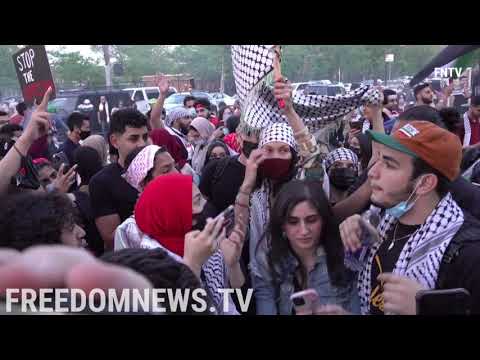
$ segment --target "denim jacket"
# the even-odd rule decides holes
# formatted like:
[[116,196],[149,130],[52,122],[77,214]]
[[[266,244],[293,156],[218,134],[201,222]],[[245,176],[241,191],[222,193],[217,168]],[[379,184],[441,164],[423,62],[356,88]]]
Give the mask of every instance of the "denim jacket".
[[[262,315],[291,315],[294,307],[290,297],[294,292],[294,284],[293,282],[295,270],[298,266],[298,262],[291,252],[279,266],[280,282],[280,286],[276,288],[272,281],[272,276],[267,263],[266,256],[264,251],[260,251],[251,263],[252,280],[256,302],[257,314]],[[317,251],[317,259],[314,268],[308,275],[308,281],[307,288],[312,288],[316,290],[319,296],[319,303],[323,305],[330,304],[339,305],[349,312],[355,314],[360,314],[360,307],[356,282],[353,277],[345,287],[332,286],[327,269],[326,254],[321,246]]]

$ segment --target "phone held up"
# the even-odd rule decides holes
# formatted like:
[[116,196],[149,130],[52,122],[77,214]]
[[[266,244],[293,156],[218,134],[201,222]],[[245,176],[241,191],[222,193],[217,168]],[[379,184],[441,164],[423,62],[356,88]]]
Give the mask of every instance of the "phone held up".
[[302,291],[295,293],[291,295],[290,299],[293,303],[297,315],[310,314],[314,311],[315,308],[318,304],[319,297],[317,292],[313,289],[307,289]]
[[235,220],[234,215],[235,217],[234,210],[234,206],[230,205],[228,208],[218,215],[215,219],[216,220],[222,216],[224,217],[224,221],[223,226],[225,228],[227,237],[232,233],[234,226]]

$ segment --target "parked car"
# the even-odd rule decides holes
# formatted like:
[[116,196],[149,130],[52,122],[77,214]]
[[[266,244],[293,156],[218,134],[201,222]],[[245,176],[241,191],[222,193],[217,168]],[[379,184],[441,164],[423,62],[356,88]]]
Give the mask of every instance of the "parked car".
[[210,95],[216,102],[217,107],[219,103],[223,101],[227,106],[233,106],[236,100],[232,97],[226,94],[217,92],[219,93],[211,93]]
[[66,125],[66,118],[73,112],[79,110],[79,106],[83,104],[84,100],[88,99],[91,103],[94,109],[90,115],[90,118],[92,133],[100,132],[101,128],[97,118],[97,111],[100,101],[100,96],[105,96],[109,105],[111,111],[114,107],[118,107],[121,101],[126,108],[131,102],[129,92],[121,90],[95,90],[91,91],[85,90],[79,90],[77,91],[60,91],[55,99],[49,102],[48,111],[56,114],[54,118],[57,128],[59,141],[65,137]]
[[304,90],[305,94],[310,95],[321,95],[332,96],[341,95],[345,94],[345,90],[342,86],[334,85],[318,85],[314,84],[316,85],[310,85]]
[[[151,103],[156,102],[160,95],[160,91],[158,87],[142,87],[138,88],[127,88],[123,90],[128,92],[131,100],[135,102],[139,111],[145,114],[151,109]],[[169,93],[167,97],[171,96],[172,94],[176,93],[176,88],[170,87]]]

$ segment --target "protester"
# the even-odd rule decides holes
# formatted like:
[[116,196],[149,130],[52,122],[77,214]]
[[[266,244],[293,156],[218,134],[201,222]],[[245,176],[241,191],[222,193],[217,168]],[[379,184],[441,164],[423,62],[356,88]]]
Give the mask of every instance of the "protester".
[[216,140],[214,140],[208,147],[205,158],[205,162],[204,166],[208,166],[206,165],[212,160],[219,160],[227,158],[230,154],[230,152],[228,146],[222,141]]
[[[101,96],[100,98],[100,102],[98,107],[97,116],[98,121],[101,127],[101,130],[103,134],[107,134],[108,132],[108,126],[110,122],[110,118],[112,114],[113,111],[111,112],[110,106],[105,96]],[[119,107],[120,109],[120,104]]]
[[8,140],[11,140],[16,141],[21,135],[23,131],[23,127],[19,125],[13,124],[7,124],[0,128],[0,138]]
[[32,160],[38,173],[38,179],[45,192],[49,193],[56,191],[64,194],[68,193],[71,187],[76,181],[76,175],[77,165],[73,166],[65,172],[65,165],[61,164],[58,169],[54,168],[53,164],[45,158],[40,158]]
[[118,150],[119,157],[118,162],[110,164],[104,168],[91,179],[89,186],[91,202],[97,227],[104,241],[105,249],[109,250],[113,248],[114,233],[116,228],[133,213],[133,209],[138,196],[138,191],[127,183],[121,176],[124,171],[124,165],[127,155],[136,148],[146,146],[148,139],[147,120],[145,116],[138,111],[133,109],[125,108],[114,113],[111,118],[109,140],[113,147]]
[[[371,201],[387,210],[377,229],[370,227],[369,233],[377,239],[371,248],[364,268],[359,275],[359,291],[362,314],[416,314],[415,294],[422,289],[443,289],[466,288],[472,296],[472,313],[480,313],[479,272],[472,267],[480,259],[480,223],[457,205],[449,191],[450,183],[458,177],[462,152],[461,143],[455,135],[429,122],[414,121],[399,129],[391,136],[369,132],[379,148],[378,160],[368,173],[372,188]],[[341,236],[346,249],[353,252],[359,248],[360,225],[361,217],[356,215],[344,221],[340,226]]]
[[205,118],[201,117],[197,117],[191,122],[190,127],[188,134],[188,139],[190,143],[194,145],[194,151],[192,157],[192,168],[197,174],[201,174],[205,163],[206,151],[207,153],[209,142],[214,139],[212,138],[215,129],[211,122]]
[[178,141],[176,137],[172,135],[165,129],[156,129],[150,132],[150,137],[153,144],[158,146],[165,147],[166,149],[173,158],[175,162],[175,166],[179,172],[185,175],[189,175],[194,176],[195,172],[187,161],[188,155],[182,143]]
[[11,147],[0,162],[0,191],[0,196],[5,194],[8,192],[12,179],[18,172],[20,168],[28,158],[27,154],[32,145],[39,139],[44,138],[47,134],[50,127],[49,114],[46,112],[50,95],[53,89],[49,88],[44,95],[41,103],[32,114],[30,120],[21,136]]
[[[102,256],[102,260],[109,263],[127,267],[146,277],[156,289],[168,289],[186,291],[190,290],[190,295],[196,289],[203,287],[199,280],[188,266],[181,262],[176,261],[165,251],[161,249],[123,249],[121,250],[107,253]],[[207,308],[203,313],[192,307],[193,301],[193,297],[189,296],[187,300],[187,305],[185,311],[173,310],[177,307],[168,296],[165,296],[164,306],[166,307],[166,314],[178,314],[193,315],[200,314],[205,315],[210,314],[211,301],[208,297],[202,299],[206,300]]]
[[89,119],[87,115],[79,112],[74,112],[67,118],[67,123],[69,130],[69,132],[66,140],[59,149],[59,152],[63,152],[66,156],[69,162],[70,163],[67,165],[74,166],[74,158],[73,154],[76,149],[80,146],[80,141],[87,139],[90,135],[90,123]]
[[241,153],[241,150],[239,142],[237,139],[237,135],[236,131],[238,126],[240,122],[240,117],[235,115],[231,115],[226,121],[226,128],[228,129],[228,133],[223,139],[224,142],[234,151],[239,154]]
[[184,98],[183,103],[185,109],[190,109],[194,108],[195,102],[196,102],[196,98],[195,97],[191,95],[188,95]]
[[99,135],[91,135],[82,142],[82,146],[84,146],[92,148],[97,151],[98,154],[100,158],[102,166],[106,166],[108,162],[108,146],[107,142],[103,136]]
[[[241,287],[245,281],[238,261],[242,250],[243,235],[239,226],[227,239],[224,228],[220,233],[224,219],[222,217],[211,222],[205,213],[205,201],[192,181],[192,177],[179,174],[168,174],[155,179],[144,189],[135,208],[134,218],[130,218],[128,224],[124,223],[117,231],[115,238],[116,249],[128,247],[143,248],[162,248],[177,261],[185,261],[205,284],[218,310],[223,301],[222,295],[218,293],[217,288],[226,286],[229,281],[232,287]],[[209,237],[216,238],[222,251],[192,252],[186,243],[193,242],[195,237],[210,233]],[[190,255],[199,259],[191,260]],[[189,233],[193,229],[197,231]]]
[[213,106],[207,98],[197,98],[194,105],[196,113],[197,113],[197,117],[201,117],[206,119],[209,120],[213,125],[215,129],[219,124],[219,120],[215,115],[213,112]]
[[219,125],[222,126],[226,126],[228,118],[231,118],[229,117],[233,116],[233,111],[230,107],[226,106],[222,107],[224,108],[220,108],[219,113],[219,117],[218,115],[219,121]]
[[23,102],[21,102],[16,105],[16,114],[10,118],[9,123],[13,125],[23,125],[23,121],[25,114],[26,109],[27,111],[27,105]]
[[293,180],[285,185],[279,193],[271,212],[270,222],[263,241],[267,241],[268,252],[261,254],[261,258],[254,262],[254,286],[258,315],[289,315],[296,312],[290,297],[293,293],[308,289],[315,289],[319,296],[319,305],[340,305],[350,312],[359,313],[359,302],[353,275],[343,266],[343,250],[337,223],[334,220],[330,206],[320,184],[312,181]]
[[390,134],[392,128],[399,114],[398,112],[399,108],[398,103],[398,97],[396,92],[390,89],[385,89],[383,92],[383,97],[384,97],[382,114],[384,119],[384,125],[386,134]]
[[[334,212],[338,220],[341,221],[354,214],[363,212],[371,205],[370,200],[371,188],[365,172],[355,186],[357,189],[350,197],[339,203],[334,207]],[[480,209],[477,205],[480,201],[480,190],[474,186],[461,176],[460,176],[451,183],[450,189],[453,198],[461,208],[471,213],[475,218],[480,219]],[[416,106],[406,111],[400,115],[392,130],[392,133],[415,120],[423,121],[427,121],[445,129],[445,126],[437,110],[426,105]],[[373,148],[373,155],[369,165],[371,166],[378,160]]]
[[12,248],[20,251],[35,245],[48,244],[63,244],[76,247],[84,246],[84,240],[85,232],[77,223],[75,217],[75,209],[73,204],[67,196],[63,194],[53,194],[27,193],[12,197],[0,208],[0,232],[2,235],[0,241],[0,247]]
[[182,147],[183,155],[187,160],[191,159],[193,151],[192,147],[189,143],[187,137],[190,125],[192,121],[191,115],[189,111],[183,108],[173,108],[170,112],[166,120],[166,125],[165,129],[172,135],[176,137],[176,139]]
[[461,121],[460,130],[460,138],[463,144],[463,148],[468,151],[473,148],[480,148],[480,96],[479,95],[471,97],[469,110],[464,114],[463,119],[463,124]]
[[358,175],[359,164],[357,155],[351,150],[344,148],[338,148],[328,154],[325,160],[325,169],[328,175],[330,186],[330,191],[328,197],[329,201],[332,206],[338,202],[344,200],[348,195],[348,190],[355,182]]
[[202,193],[214,206],[218,212],[224,211],[229,206],[235,204],[235,199],[242,184],[245,174],[245,168],[248,157],[253,150],[258,147],[258,138],[253,134],[249,136],[244,132],[239,130],[237,139],[238,139],[241,151],[240,156],[229,156],[225,159],[217,162],[207,164],[203,170],[199,187]]
[[415,101],[416,101],[415,106],[423,105],[427,105],[433,107],[434,107],[433,102],[433,96],[434,94],[431,87],[429,83],[423,83],[416,85],[414,89],[414,93]]
[[126,158],[125,163],[126,170],[122,177],[133,187],[139,192],[142,192],[148,183],[159,176],[171,173],[178,173],[178,171],[175,167],[175,163],[173,158],[165,148],[154,145],[149,145],[143,148],[138,148],[132,151]]

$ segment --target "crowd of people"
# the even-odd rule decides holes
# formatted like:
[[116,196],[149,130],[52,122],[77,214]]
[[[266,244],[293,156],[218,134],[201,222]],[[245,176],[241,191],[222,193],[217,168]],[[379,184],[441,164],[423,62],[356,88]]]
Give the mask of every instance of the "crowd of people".
[[[218,114],[206,98],[185,97],[184,106],[172,109],[166,117],[163,105],[170,86],[165,78],[159,80],[160,97],[147,116],[129,106],[103,115],[109,118],[107,136],[91,134],[89,119],[83,112],[73,112],[66,121],[69,129],[66,141],[58,148],[52,140],[50,114],[46,111],[51,89],[25,122],[23,105],[17,105],[17,112],[0,130],[0,264],[0,294],[10,287],[58,285],[86,288],[111,281],[111,287],[133,287],[204,288],[216,314],[364,314],[417,314],[416,297],[419,291],[464,288],[471,294],[471,313],[480,313],[480,165],[480,96],[471,96],[469,110],[463,115],[441,101],[433,105],[433,91],[427,82],[414,87],[415,104],[407,106],[392,89],[382,89],[382,104],[367,104],[336,121],[341,125],[335,141],[327,144],[317,140],[293,106],[291,82],[280,76],[274,82],[275,100],[283,102],[286,121],[273,123],[256,132],[245,126],[241,106],[220,105]],[[304,313],[291,298],[293,294],[313,288],[319,296],[314,306]],[[222,288],[240,289],[243,295],[253,288],[253,298],[247,311],[241,311],[236,297],[217,291]],[[63,264],[40,269],[35,263],[40,257]],[[233,227],[225,228],[226,212],[234,207]],[[26,283],[16,269],[38,280]],[[225,300],[232,305],[227,312],[222,308]],[[365,249],[364,257],[355,257]]]

